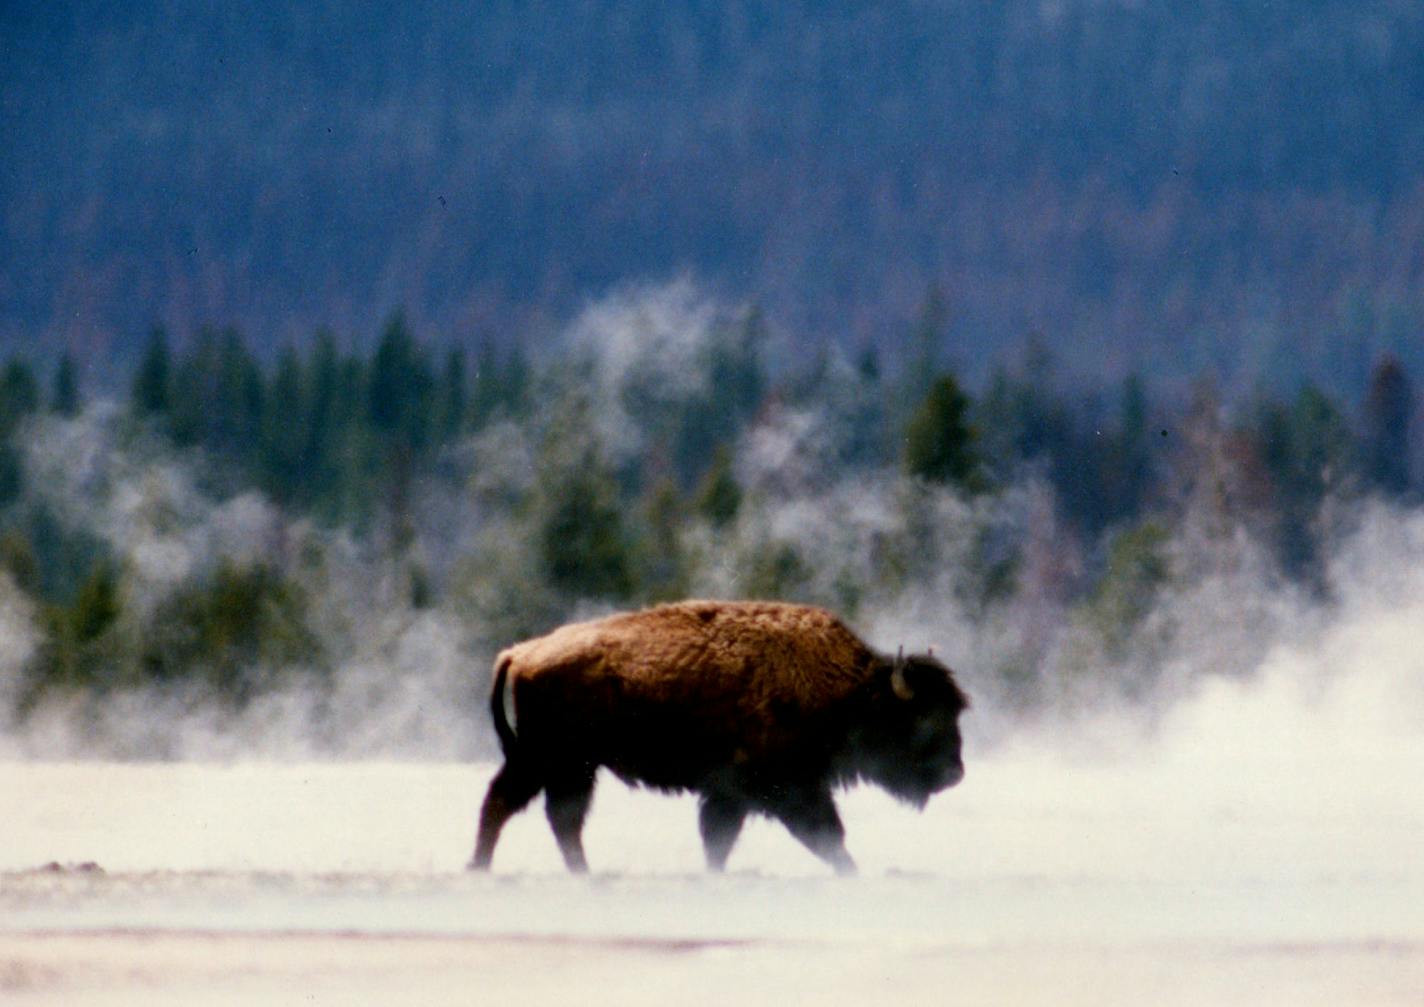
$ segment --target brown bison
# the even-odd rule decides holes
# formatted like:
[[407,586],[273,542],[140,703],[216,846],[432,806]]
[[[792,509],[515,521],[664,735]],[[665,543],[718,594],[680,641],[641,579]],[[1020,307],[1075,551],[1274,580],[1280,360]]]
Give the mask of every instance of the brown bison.
[[[929,655],[890,657],[872,650],[831,613],[820,608],[778,603],[691,601],[570,625],[506,649],[497,656],[490,712],[506,759],[485,796],[471,869],[488,869],[503,824],[544,790],[548,819],[570,870],[587,870],[580,834],[600,765],[630,784],[700,794],[700,826],[709,868],[721,871],[748,812],[777,817],[809,849],[842,873],[854,872],[831,788],[864,779],[921,808],[932,794],[958,783],[964,774],[958,718],[969,704],[949,669]],[[505,715],[505,686],[512,692],[514,726]]]

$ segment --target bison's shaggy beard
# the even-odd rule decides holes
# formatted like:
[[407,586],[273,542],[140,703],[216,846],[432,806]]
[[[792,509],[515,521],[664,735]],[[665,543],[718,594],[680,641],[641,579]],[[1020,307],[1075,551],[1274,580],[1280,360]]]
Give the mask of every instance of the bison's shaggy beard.
[[926,807],[931,797],[942,788],[928,781],[922,773],[909,763],[908,755],[899,758],[883,753],[854,768],[847,767],[836,774],[839,788],[848,788],[859,783],[873,784],[883,789],[898,801],[921,811]]

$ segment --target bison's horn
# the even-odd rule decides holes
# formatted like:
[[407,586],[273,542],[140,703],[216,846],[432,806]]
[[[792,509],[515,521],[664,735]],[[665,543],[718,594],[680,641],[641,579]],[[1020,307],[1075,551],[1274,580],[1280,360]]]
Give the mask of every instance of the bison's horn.
[[913,690],[910,686],[904,674],[904,668],[905,664],[902,645],[892,666],[891,686],[894,693],[900,700],[910,700],[913,696]]

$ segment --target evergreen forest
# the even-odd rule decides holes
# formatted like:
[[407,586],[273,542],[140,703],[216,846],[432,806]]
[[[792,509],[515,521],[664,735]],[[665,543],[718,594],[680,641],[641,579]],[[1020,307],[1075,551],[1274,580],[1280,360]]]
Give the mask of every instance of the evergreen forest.
[[1283,596],[1307,608],[1328,607],[1338,586],[1340,548],[1378,513],[1413,513],[1421,490],[1414,379],[1396,357],[1384,355],[1349,399],[1306,383],[1284,396],[1266,388],[1232,406],[1206,378],[1181,397],[1161,393],[1145,375],[1091,390],[1059,379],[1052,351],[1030,337],[1015,360],[976,385],[940,362],[943,318],[933,291],[897,355],[800,354],[754,305],[729,307],[687,281],[625,290],[592,306],[561,334],[558,352],[534,358],[493,342],[470,354],[420,335],[398,312],[370,339],[344,341],[325,331],[264,361],[237,330],[200,330],[178,338],[154,328],[119,394],[90,392],[67,356],[48,369],[14,356],[0,375],[0,604],[9,643],[1,695],[18,729],[65,709],[121,754],[173,752],[171,725],[128,737],[110,721],[133,702],[163,702],[234,721],[299,695],[302,721],[331,749],[365,751],[354,726],[332,712],[408,694],[407,732],[420,738],[434,707],[454,705],[476,723],[493,652],[567,619],[688,596],[782,598],[828,605],[883,644],[933,645],[1016,717],[1103,700],[1144,701],[1190,686],[1192,676],[1246,669]]

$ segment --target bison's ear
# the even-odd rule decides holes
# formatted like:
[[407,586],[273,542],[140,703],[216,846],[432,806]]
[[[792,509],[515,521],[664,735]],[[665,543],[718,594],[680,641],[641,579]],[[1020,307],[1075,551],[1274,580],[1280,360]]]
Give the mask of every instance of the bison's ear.
[[913,698],[914,692],[907,680],[905,673],[905,663],[903,653],[903,646],[901,646],[898,654],[892,665],[891,676],[891,687],[896,697],[902,700],[909,700]]

